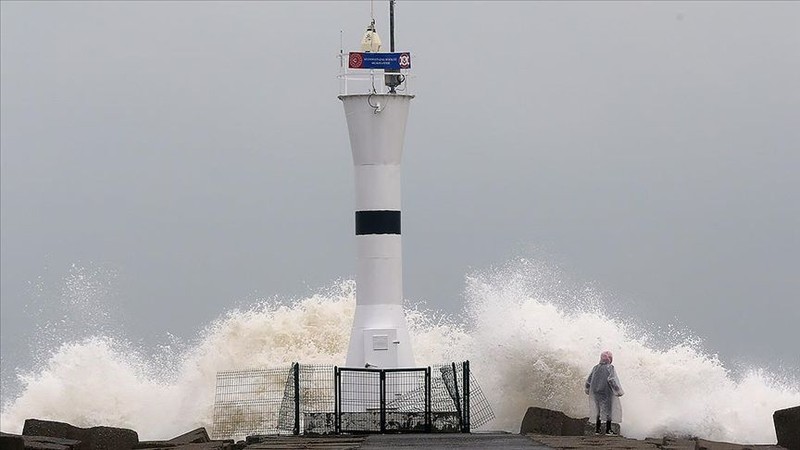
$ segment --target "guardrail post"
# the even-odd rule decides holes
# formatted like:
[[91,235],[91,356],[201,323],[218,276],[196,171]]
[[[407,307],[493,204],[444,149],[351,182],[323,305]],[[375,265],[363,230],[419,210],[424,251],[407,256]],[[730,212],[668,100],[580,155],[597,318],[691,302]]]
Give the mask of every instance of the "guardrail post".
[[292,366],[294,381],[294,424],[293,435],[300,435],[300,405],[299,368],[300,364],[296,362]]
[[457,374],[455,362],[452,362],[451,367],[452,367],[455,398],[455,404],[457,412],[459,419],[459,426],[463,431],[463,413],[461,407],[461,402],[459,393],[458,388]]
[[469,433],[470,431],[470,374],[469,361],[467,360],[463,362],[463,381],[462,383],[463,387],[464,417],[465,419],[463,429],[464,432]]
[[334,401],[335,405],[334,418],[334,430],[335,434],[341,434],[341,377],[340,370],[338,366],[334,366]]
[[429,365],[425,370],[425,384],[424,388],[425,394],[424,393],[425,409],[425,431],[429,433],[432,431],[431,404],[431,368]]
[[382,368],[380,371],[380,429],[381,433],[385,433],[386,429],[386,385],[385,387],[386,381],[385,371]]

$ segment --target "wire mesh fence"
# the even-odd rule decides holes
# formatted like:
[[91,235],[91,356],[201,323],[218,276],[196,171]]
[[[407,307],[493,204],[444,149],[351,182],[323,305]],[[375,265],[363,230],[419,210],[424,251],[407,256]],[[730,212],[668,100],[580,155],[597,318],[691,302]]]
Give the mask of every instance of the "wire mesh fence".
[[337,401],[335,419],[335,433],[359,432],[385,432],[430,431],[430,368],[382,369],[336,368],[336,393]]
[[431,395],[432,408],[436,411],[450,411],[462,416],[460,427],[463,431],[469,431],[473,428],[477,428],[486,424],[495,417],[493,410],[469,366],[469,360],[462,363],[452,363],[432,366],[433,373]]
[[[431,432],[430,378],[431,374],[430,368],[420,368],[420,369],[396,371],[387,371],[385,375],[385,411],[383,431],[424,431]],[[417,401],[413,402],[401,401],[411,393]]]
[[295,364],[276,368],[218,372],[212,435],[215,439],[240,438],[250,435],[397,432],[467,432],[486,423],[495,416],[469,368],[469,361],[418,368],[390,369],[342,368],[332,366]]
[[380,414],[385,404],[383,399],[384,375],[380,370],[368,369],[358,369],[336,368],[335,385],[337,401],[335,411],[335,432],[381,432]]
[[294,417],[294,404],[286,405],[286,392],[292,381],[292,365],[276,368],[218,372],[217,377],[213,423],[213,432],[215,439],[256,434],[289,434],[277,427],[282,415]]

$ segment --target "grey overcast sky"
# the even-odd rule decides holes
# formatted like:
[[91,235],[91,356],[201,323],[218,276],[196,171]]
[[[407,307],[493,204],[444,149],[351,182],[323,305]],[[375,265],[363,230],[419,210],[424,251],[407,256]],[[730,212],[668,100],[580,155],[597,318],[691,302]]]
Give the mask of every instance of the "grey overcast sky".
[[[465,275],[524,257],[542,258],[561,267],[570,278],[596,287],[637,320],[663,326],[672,323],[695,331],[723,359],[798,370],[797,327],[800,322],[800,2],[433,2],[399,1],[397,7],[398,48],[414,52],[414,94],[404,154],[403,216],[405,297],[449,313],[461,311]],[[155,344],[168,333],[188,338],[224,311],[257,297],[300,297],[355,273],[352,170],[348,137],[337,86],[339,31],[344,30],[345,50],[356,48],[369,18],[369,2],[1,2],[0,69],[2,370],[31,364],[32,322],[49,316],[30,307],[41,286],[56,290],[73,265],[116,274],[107,293],[128,338]],[[379,31],[388,43],[387,1],[374,2]]]

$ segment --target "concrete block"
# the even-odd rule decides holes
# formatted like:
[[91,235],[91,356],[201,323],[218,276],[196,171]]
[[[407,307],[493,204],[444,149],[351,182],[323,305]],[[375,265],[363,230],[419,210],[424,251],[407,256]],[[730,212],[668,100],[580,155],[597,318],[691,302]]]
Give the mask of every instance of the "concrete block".
[[82,442],[77,440],[42,436],[22,436],[24,443],[24,448],[27,450],[81,450],[86,447]]
[[576,419],[568,416],[560,411],[555,411],[543,408],[533,407],[529,407],[523,419],[520,429],[520,434],[536,434],[556,436],[582,436],[586,427],[587,419]]
[[5,433],[0,432],[0,449],[5,450],[24,450],[25,446],[23,436]]
[[773,415],[773,419],[777,437],[778,445],[786,448],[789,450],[800,450],[800,406],[775,411]]
[[209,436],[204,426],[193,430],[176,437],[169,440],[167,442],[178,445],[182,444],[197,443],[203,443],[210,442]]
[[26,419],[23,429],[23,436],[43,436],[75,440],[83,442],[82,450],[132,450],[138,442],[138,435],[135,431],[127,429],[101,426],[88,428],[81,428],[62,422]]

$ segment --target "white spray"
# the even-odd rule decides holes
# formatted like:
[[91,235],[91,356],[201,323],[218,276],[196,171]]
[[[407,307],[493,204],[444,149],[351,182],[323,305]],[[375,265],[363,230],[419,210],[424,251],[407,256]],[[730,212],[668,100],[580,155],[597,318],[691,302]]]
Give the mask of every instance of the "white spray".
[[[467,278],[465,316],[459,321],[419,308],[406,311],[417,363],[423,365],[468,359],[498,418],[485,427],[516,432],[528,405],[562,410],[575,417],[586,416],[586,399],[581,384],[603,348],[615,351],[615,365],[627,394],[622,398],[624,434],[631,436],[692,435],[711,439],[755,443],[775,443],[771,417],[774,410],[800,404],[800,388],[757,369],[736,380],[717,359],[702,352],[692,339],[678,339],[668,343],[604,312],[604,305],[593,291],[567,286],[559,272],[542,263],[523,260]],[[16,399],[7,399],[0,420],[2,431],[19,433],[26,418],[61,420],[79,426],[109,425],[136,429],[142,439],[168,438],[198,426],[211,427],[216,371],[277,366],[299,361],[304,363],[341,364],[345,357],[355,306],[355,283],[344,280],[315,295],[292,302],[263,301],[246,310],[231,310],[206,328],[197,341],[178,354],[167,345],[162,353],[146,357],[118,338],[95,336],[59,345],[40,368],[19,377],[24,389]],[[165,359],[179,358],[179,364],[166,371]]]

